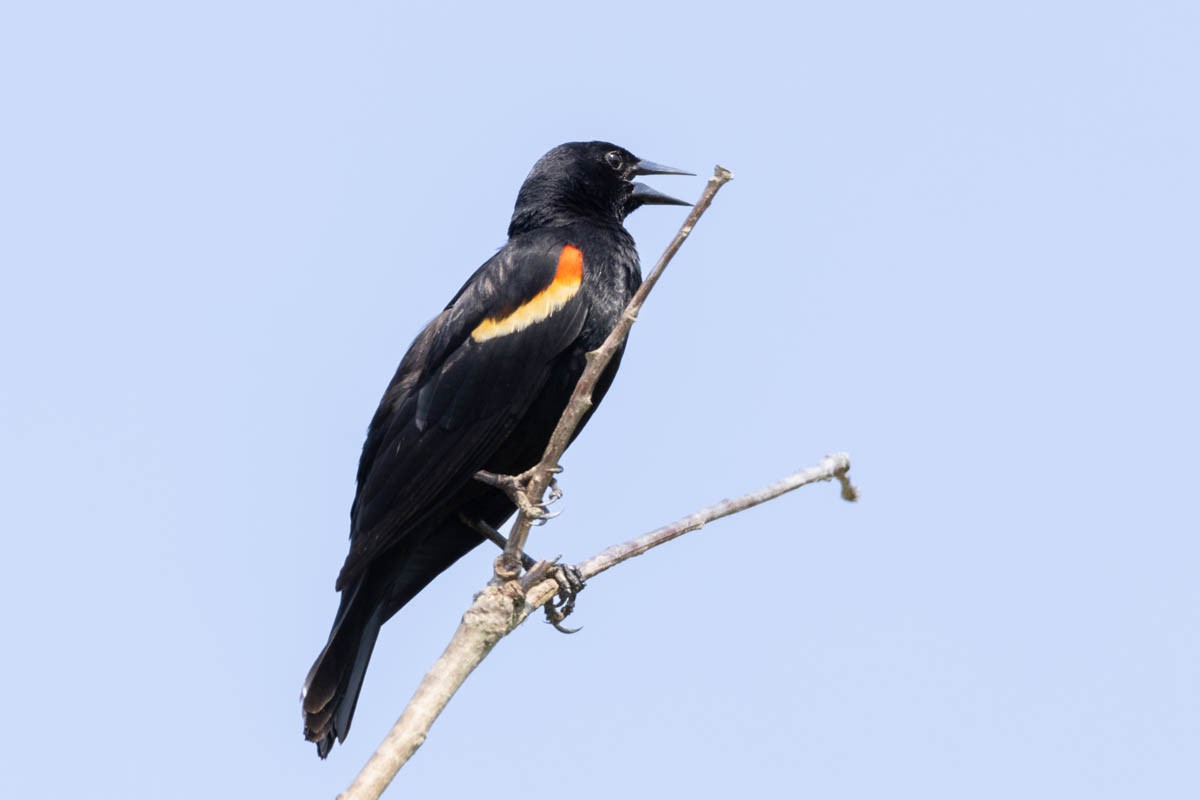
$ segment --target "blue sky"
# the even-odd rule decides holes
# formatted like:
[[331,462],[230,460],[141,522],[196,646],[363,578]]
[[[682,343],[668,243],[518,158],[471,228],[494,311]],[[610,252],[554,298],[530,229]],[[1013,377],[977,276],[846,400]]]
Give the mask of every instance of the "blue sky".
[[[476,796],[504,780],[579,797],[752,795],[866,798],[1193,797],[1200,789],[1200,549],[1195,505],[1200,177],[1200,13],[1194,3],[957,3],[496,5],[116,2],[9,5],[0,15],[0,266],[0,341],[0,529],[5,533],[1,683],[8,688],[0,794],[7,797],[330,797],[346,785],[397,715],[489,572],[492,552],[468,556],[384,628],[349,740],[322,764],[301,737],[298,688],[332,621],[358,450],[371,412],[412,336],[501,243],[519,182],[540,154],[562,141],[602,138],[705,176],[718,161],[736,173],[645,307],[614,390],[565,461],[563,516],[533,534],[532,552],[575,560],[720,498],[751,489],[839,449],[850,452],[864,501],[851,507],[821,485],[712,526],[595,580],[580,599],[574,638],[534,621],[503,642],[457,697],[392,789],[394,796]],[[682,209],[647,208],[629,220],[645,262],[653,262],[683,217]],[[654,178],[657,188],[694,198],[703,178]]]

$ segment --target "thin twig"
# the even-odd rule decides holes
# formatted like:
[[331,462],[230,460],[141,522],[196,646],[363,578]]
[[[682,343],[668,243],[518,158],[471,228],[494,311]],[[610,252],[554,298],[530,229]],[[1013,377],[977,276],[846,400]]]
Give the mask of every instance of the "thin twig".
[[709,506],[630,541],[610,547],[598,554],[576,565],[585,581],[614,566],[686,533],[700,529],[710,522],[742,511],[814,482],[838,479],[845,486],[852,486],[847,475],[850,466],[849,457],[845,452],[826,456],[817,466],[799,470],[778,481],[753,492]]
[[[533,469],[526,493],[533,503],[541,499],[558,467],[558,462],[583,418],[591,407],[593,389],[605,368],[626,338],[647,296],[723,185],[733,179],[732,171],[718,165],[700,197],[676,234],[627,306],[617,325],[599,348],[587,354],[587,364],[555,429],[540,461]],[[498,560],[498,570],[502,560],[515,564],[519,553],[523,551],[533,520],[531,515],[522,510],[514,522],[505,552],[505,559]]]
[[[377,800],[399,770],[424,742],[433,723],[472,671],[504,636],[508,635],[532,613],[563,591],[549,562],[538,562],[521,581],[492,582],[476,597],[441,657],[424,677],[402,715],[340,800]],[[796,472],[779,481],[737,498],[724,500],[625,543],[611,547],[582,562],[577,568],[585,579],[720,518],[748,509],[810,483],[837,479],[853,490],[847,475],[851,464],[845,453],[826,456],[819,465]]]

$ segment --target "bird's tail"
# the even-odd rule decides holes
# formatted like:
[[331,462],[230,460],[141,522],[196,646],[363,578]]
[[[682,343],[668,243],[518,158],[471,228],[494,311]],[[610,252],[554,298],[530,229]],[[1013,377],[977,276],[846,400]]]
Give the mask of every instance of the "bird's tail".
[[349,729],[364,677],[379,631],[385,619],[384,609],[365,587],[368,582],[360,580],[353,590],[345,593],[327,643],[310,670],[302,690],[301,700],[305,723],[304,730],[305,738],[316,743],[319,757],[326,758],[335,741],[344,741]]
[[[414,539],[418,543],[389,549],[366,571],[343,588],[341,603],[326,645],[309,672],[301,696],[306,738],[317,743],[318,754],[322,759],[328,755],[335,741],[343,742],[348,732],[366,670],[381,626],[438,575],[483,541],[481,536],[458,519],[449,519],[433,530],[428,539]],[[492,504],[479,510],[481,517],[495,527],[513,511],[508,498],[496,491]]]

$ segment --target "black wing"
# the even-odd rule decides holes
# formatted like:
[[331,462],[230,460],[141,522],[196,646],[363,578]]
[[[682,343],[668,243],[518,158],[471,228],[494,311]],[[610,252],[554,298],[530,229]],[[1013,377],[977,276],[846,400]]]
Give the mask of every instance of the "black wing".
[[576,339],[588,312],[581,293],[582,255],[578,260],[579,275],[572,288],[569,259],[580,252],[560,236],[545,232],[511,241],[471,277],[447,307],[418,336],[403,359],[371,423],[359,465],[357,493],[351,511],[351,547],[336,586],[340,590],[358,577],[375,556],[404,540],[407,534],[438,514],[506,440],[546,382],[552,360]]

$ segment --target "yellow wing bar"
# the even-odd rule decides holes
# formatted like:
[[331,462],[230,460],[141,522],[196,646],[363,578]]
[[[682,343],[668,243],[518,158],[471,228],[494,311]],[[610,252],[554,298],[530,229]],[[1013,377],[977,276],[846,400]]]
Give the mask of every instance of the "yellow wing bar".
[[583,273],[583,255],[580,249],[568,244],[562,249],[553,281],[535,296],[504,317],[486,319],[472,331],[471,336],[474,341],[481,342],[517,332],[551,316],[579,291]]

